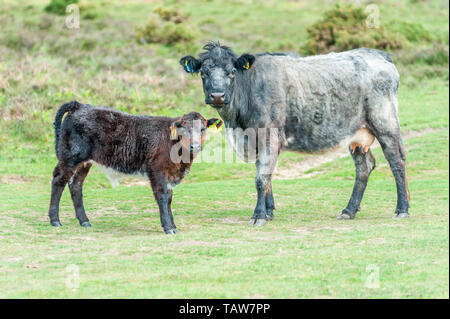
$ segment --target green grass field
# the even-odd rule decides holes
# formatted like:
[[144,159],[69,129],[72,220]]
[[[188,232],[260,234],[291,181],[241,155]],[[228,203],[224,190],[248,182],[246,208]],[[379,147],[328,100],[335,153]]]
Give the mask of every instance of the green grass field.
[[[236,161],[232,163],[195,163],[185,181],[175,189],[173,207],[175,222],[180,232],[175,236],[166,236],[160,225],[158,208],[148,185],[129,178],[117,188],[111,188],[107,178],[95,167],[85,182],[84,193],[85,207],[93,228],[81,228],[76,219],[68,191],[62,195],[60,215],[63,228],[49,226],[47,214],[50,195],[52,169],[56,163],[53,147],[53,117],[60,104],[72,99],[98,105],[108,105],[131,113],[177,115],[195,109],[207,116],[215,116],[215,111],[203,105],[203,95],[199,78],[185,75],[177,63],[180,56],[198,53],[205,41],[213,39],[232,46],[238,53],[285,49],[298,51],[306,38],[306,29],[334,4],[309,1],[275,3],[271,1],[231,1],[224,6],[218,1],[180,3],[181,7],[201,32],[189,48],[156,44],[140,45],[133,38],[137,26],[141,25],[155,6],[168,5],[169,1],[135,1],[120,5],[119,1],[93,1],[95,18],[81,19],[81,28],[75,31],[63,28],[64,18],[43,12],[48,1],[27,1],[24,6],[8,0],[0,5],[0,89],[0,298],[409,298],[449,298],[449,157],[448,4],[444,1],[384,1],[379,5],[381,23],[402,20],[420,24],[433,34],[433,40],[392,52],[402,78],[399,94],[400,120],[405,138],[409,187],[411,194],[410,219],[392,220],[396,202],[395,182],[380,147],[373,150],[378,165],[371,176],[360,210],[355,220],[339,221],[335,219],[347,203],[353,187],[354,166],[350,156],[316,164],[302,174],[295,171],[307,159],[305,154],[282,153],[278,165],[279,177],[272,182],[276,204],[275,219],[261,229],[246,226],[255,206],[254,165]],[[440,46],[447,48],[447,62],[432,62],[427,58],[411,63],[411,57],[441,54]],[[223,134],[211,136],[204,153],[224,143]]]

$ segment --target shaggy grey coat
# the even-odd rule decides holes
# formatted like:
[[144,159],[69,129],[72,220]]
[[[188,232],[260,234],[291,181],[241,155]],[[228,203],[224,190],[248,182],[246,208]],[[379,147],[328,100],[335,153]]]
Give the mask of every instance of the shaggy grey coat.
[[[409,208],[405,166],[405,153],[400,131],[397,96],[399,81],[399,74],[389,54],[382,51],[364,48],[338,53],[300,58],[291,54],[263,54],[255,55],[245,54],[238,58],[229,48],[210,42],[198,59],[190,56],[183,57],[180,62],[188,73],[200,72],[202,76],[205,101],[216,109],[224,121],[227,128],[235,128],[229,139],[238,154],[246,158],[245,152],[253,148],[257,149],[256,165],[257,173],[255,181],[258,192],[258,201],[250,225],[262,225],[273,217],[274,203],[271,184],[271,178],[280,149],[286,149],[311,153],[327,151],[340,145],[347,145],[355,162],[356,170],[355,185],[349,203],[340,215],[340,219],[353,218],[358,210],[370,173],[375,166],[375,160],[370,150],[370,146],[376,137],[380,143],[394,175],[397,186],[397,206],[394,217],[407,217]],[[275,152],[261,151],[260,145],[246,135],[244,130],[250,128],[277,128],[278,142]],[[237,147],[236,140],[244,140],[245,148]]]

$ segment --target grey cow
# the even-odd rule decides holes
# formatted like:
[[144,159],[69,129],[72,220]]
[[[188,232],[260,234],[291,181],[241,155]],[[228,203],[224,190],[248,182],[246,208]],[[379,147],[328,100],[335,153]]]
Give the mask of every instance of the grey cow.
[[181,58],[180,63],[188,74],[200,72],[205,96],[205,102],[217,110],[228,128],[245,130],[249,128],[277,128],[278,142],[275,152],[261,151],[257,142],[244,136],[246,148],[257,148],[255,182],[258,194],[257,204],[249,224],[261,226],[273,218],[274,202],[271,183],[272,174],[281,148],[310,153],[323,152],[342,145],[348,146],[356,167],[356,176],[353,191],[347,206],[337,219],[353,219],[358,211],[370,173],[375,167],[375,159],[369,147],[376,137],[380,143],[395,178],[397,189],[397,206],[393,217],[400,218],[408,217],[409,200],[405,164],[406,157],[399,124],[397,95],[399,82],[399,75],[388,52],[364,48],[338,53],[306,57],[282,53],[244,54],[238,57],[230,48],[210,41],[204,48],[198,59],[191,56]]

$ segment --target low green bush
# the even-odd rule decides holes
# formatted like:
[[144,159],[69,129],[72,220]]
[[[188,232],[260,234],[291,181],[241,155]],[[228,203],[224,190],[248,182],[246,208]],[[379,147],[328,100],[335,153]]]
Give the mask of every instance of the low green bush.
[[78,3],[79,0],[51,0],[50,3],[43,9],[47,12],[56,14],[60,15],[64,15],[66,12],[66,8],[68,5]]
[[390,22],[386,27],[392,32],[404,35],[409,42],[431,41],[432,37],[429,31],[424,28],[421,24],[415,24],[404,21],[397,20]]
[[163,8],[157,7],[150,16],[146,24],[142,26],[138,27],[136,36],[140,43],[159,43],[169,45],[173,45],[181,43],[187,43],[193,41],[197,32],[197,28],[189,23],[188,16],[181,13],[178,9],[172,8]]
[[342,51],[362,47],[367,47],[385,50],[400,49],[408,45],[409,42],[430,41],[431,37],[430,33],[420,24],[414,24],[402,21],[397,21],[387,24],[386,27],[382,25],[372,28],[368,27],[366,21],[368,17],[368,13],[361,7],[356,7],[352,5],[342,6],[338,5],[325,13],[323,19],[307,28],[308,38],[304,51],[308,54],[316,54],[325,53],[333,51]]
[[154,14],[155,12],[162,20],[166,21],[170,21],[177,24],[187,22],[189,18],[189,16],[182,13],[179,9],[175,8],[165,7],[158,7],[153,10]]

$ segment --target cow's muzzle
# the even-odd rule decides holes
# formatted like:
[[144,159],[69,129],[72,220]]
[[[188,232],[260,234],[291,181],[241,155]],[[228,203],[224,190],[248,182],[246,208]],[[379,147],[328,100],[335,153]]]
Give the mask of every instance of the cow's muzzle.
[[209,96],[208,101],[209,99],[208,104],[210,104],[214,106],[223,106],[221,105],[225,104],[225,93],[219,92],[215,93],[211,93]]

